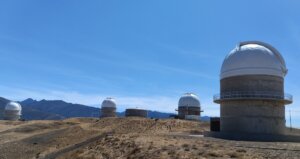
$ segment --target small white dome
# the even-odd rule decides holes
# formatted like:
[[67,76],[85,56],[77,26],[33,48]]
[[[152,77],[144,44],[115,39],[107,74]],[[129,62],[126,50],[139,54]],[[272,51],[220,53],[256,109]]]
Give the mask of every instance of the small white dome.
[[5,106],[5,110],[12,110],[17,111],[21,111],[22,109],[20,104],[15,102],[10,102]]
[[104,107],[111,107],[116,108],[116,102],[114,98],[111,98],[110,97],[106,98],[102,103],[102,107],[101,105],[102,109]]
[[250,41],[246,42],[241,43],[227,55],[224,61],[221,69],[221,73],[220,77],[221,79],[234,76],[247,75],[269,75],[283,77],[287,74],[287,70],[285,62],[283,58],[279,52],[275,48],[268,44],[262,42],[256,41]]
[[198,96],[192,93],[185,93],[180,99],[178,104],[179,108],[181,106],[187,106],[200,107],[200,102],[198,97],[196,97]]

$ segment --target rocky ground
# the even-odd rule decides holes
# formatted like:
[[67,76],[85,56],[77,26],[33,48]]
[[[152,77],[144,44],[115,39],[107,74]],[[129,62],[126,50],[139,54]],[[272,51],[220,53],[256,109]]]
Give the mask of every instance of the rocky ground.
[[71,158],[94,159],[113,158],[151,158],[209,158],[300,158],[300,143],[268,142],[256,142],[234,141],[202,137],[202,133],[210,128],[208,123],[187,121],[171,119],[166,120],[162,120],[135,118],[108,118],[104,119],[88,118],[75,118],[61,121],[34,121],[16,122],[0,121],[0,159],[47,159],[58,158],[62,159]]

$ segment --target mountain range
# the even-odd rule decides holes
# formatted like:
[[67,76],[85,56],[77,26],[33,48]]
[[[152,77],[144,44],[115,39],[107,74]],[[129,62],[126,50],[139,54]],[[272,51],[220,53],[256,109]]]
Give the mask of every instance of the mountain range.
[[[27,99],[19,102],[22,106],[22,119],[29,120],[57,120],[75,117],[99,117],[100,113],[100,112],[99,108],[92,107],[84,105],[78,104],[68,103],[64,101],[60,100],[42,100],[38,101],[30,98]],[[155,111],[148,111],[148,117],[151,118],[158,118],[162,119],[171,117],[169,116],[175,114]],[[10,100],[0,97],[0,119],[2,119],[4,107]],[[125,114],[125,112],[117,112],[118,117],[123,117]],[[210,117],[205,116],[201,119],[208,122],[209,118]]]

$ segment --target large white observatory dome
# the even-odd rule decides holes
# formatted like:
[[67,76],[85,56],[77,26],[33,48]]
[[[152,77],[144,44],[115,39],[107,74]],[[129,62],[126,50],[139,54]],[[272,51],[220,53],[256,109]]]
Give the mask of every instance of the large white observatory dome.
[[196,97],[198,96],[192,93],[185,93],[180,99],[178,104],[179,108],[181,106],[187,106],[196,107],[200,107],[200,102],[198,97]]
[[10,111],[19,111],[19,116],[21,113],[21,111],[22,109],[20,104],[15,102],[10,102],[5,106],[5,110]]
[[105,99],[102,103],[101,107],[104,108],[116,108],[116,102],[114,98],[109,97]]
[[285,62],[283,58],[279,52],[275,48],[268,44],[262,42],[256,41],[247,41],[241,43],[227,55],[222,65],[220,78],[222,79],[224,78],[243,75],[269,75],[283,77],[287,74],[287,70]]

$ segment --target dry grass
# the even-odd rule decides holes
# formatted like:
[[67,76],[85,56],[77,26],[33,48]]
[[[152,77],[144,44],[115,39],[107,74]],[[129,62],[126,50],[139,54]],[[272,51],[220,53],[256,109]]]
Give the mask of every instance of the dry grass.
[[115,158],[130,158],[134,159],[139,158],[181,158],[191,159],[196,158],[300,158],[300,144],[294,143],[272,143],[252,142],[230,141],[210,138],[192,137],[188,135],[193,134],[201,134],[209,128],[209,124],[205,123],[179,120],[169,119],[171,120],[157,120],[137,118],[108,118],[104,119],[86,118],[74,118],[61,121],[41,121],[19,122],[0,122],[0,158],[42,158],[59,158],[63,159],[68,158],[94,159]]

